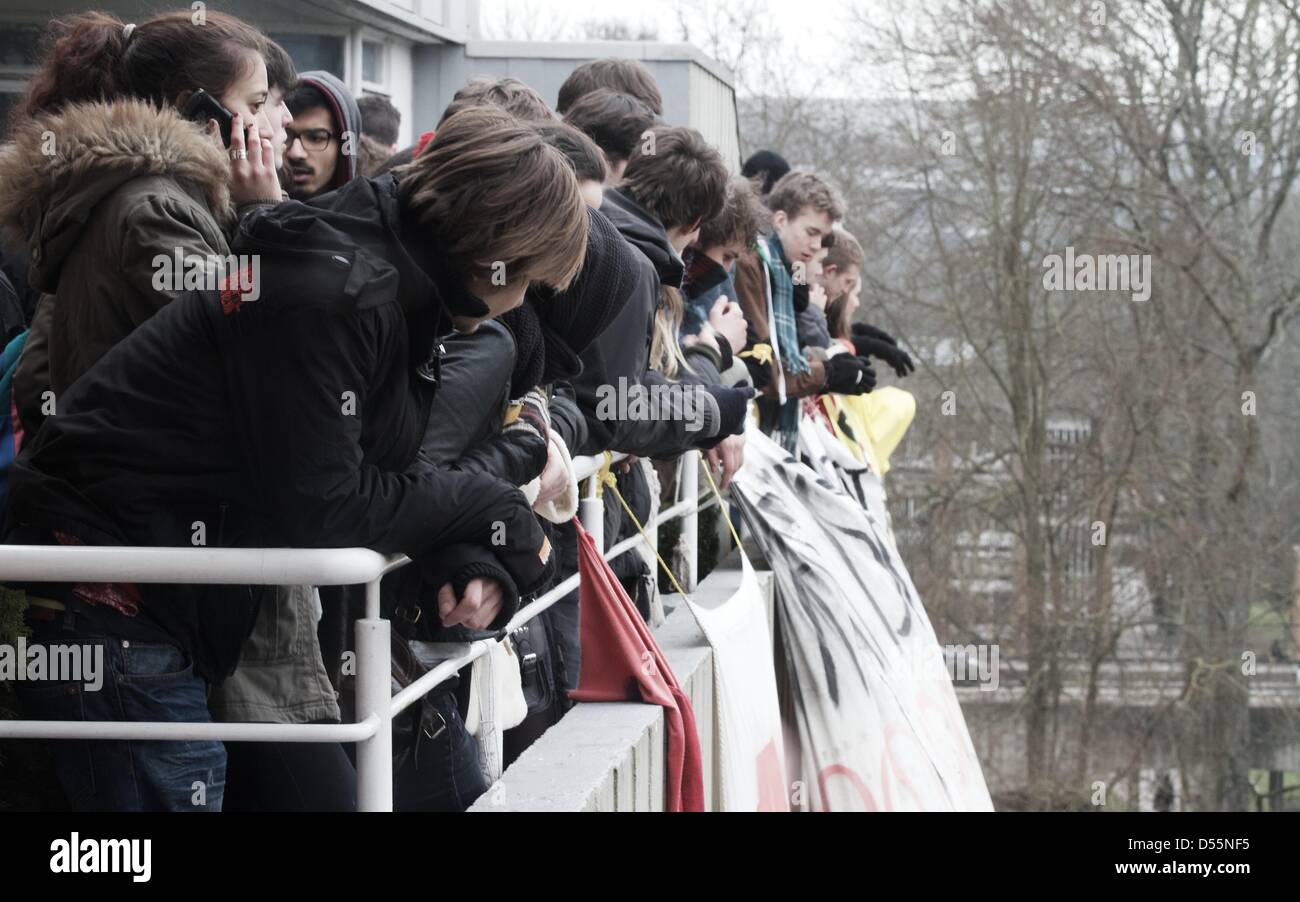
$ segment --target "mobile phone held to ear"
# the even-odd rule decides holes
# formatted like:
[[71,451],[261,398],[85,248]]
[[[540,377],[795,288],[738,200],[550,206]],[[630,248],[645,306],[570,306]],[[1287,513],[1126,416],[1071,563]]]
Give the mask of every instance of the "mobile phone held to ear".
[[225,147],[230,148],[232,137],[233,114],[218,100],[203,89],[199,89],[188,99],[181,112],[184,117],[205,126],[209,120],[216,120]]

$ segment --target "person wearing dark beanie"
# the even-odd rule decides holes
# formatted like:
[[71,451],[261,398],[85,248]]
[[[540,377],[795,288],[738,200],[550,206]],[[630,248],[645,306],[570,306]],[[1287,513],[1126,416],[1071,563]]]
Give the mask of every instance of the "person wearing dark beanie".
[[782,156],[771,150],[759,150],[748,158],[743,164],[741,172],[742,177],[760,182],[760,194],[764,199],[769,195],[777,182],[791,171],[791,166]]

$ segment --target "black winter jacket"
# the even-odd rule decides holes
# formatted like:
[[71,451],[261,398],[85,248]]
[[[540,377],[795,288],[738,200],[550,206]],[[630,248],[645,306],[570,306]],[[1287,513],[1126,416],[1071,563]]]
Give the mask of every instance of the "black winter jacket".
[[[522,593],[532,591],[549,573],[549,546],[521,491],[483,472],[407,471],[425,432],[437,380],[436,339],[446,324],[442,311],[459,284],[427,253],[419,266],[404,248],[396,184],[392,175],[375,180],[359,179],[309,205],[291,202],[246,217],[232,246],[234,253],[260,255],[260,298],[244,300],[237,293],[195,292],[179,296],[112,349],[58,400],[59,408],[11,470],[11,521],[26,536],[34,529],[65,531],[89,544],[188,546],[202,522],[209,546],[369,547],[384,553],[403,552],[423,563],[457,542],[490,547]],[[230,673],[255,614],[250,593],[191,587],[144,588],[145,607],[193,656],[197,670],[211,681]],[[504,523],[505,546],[490,545]],[[504,610],[500,626],[515,612]]]
[[[701,386],[686,386],[666,394],[673,406],[667,415],[644,419],[612,419],[600,416],[602,394],[617,389],[622,378],[627,386],[665,386],[669,383],[660,373],[646,369],[661,285],[680,286],[684,265],[669,243],[660,220],[619,189],[606,189],[601,211],[639,253],[635,255],[638,272],[635,292],[606,329],[581,354],[583,372],[571,382],[577,402],[587,421],[589,436],[579,453],[594,454],[608,449],[647,457],[671,457],[693,448],[710,447],[719,441],[720,418],[716,400]],[[694,392],[695,411],[685,411],[681,391]]]

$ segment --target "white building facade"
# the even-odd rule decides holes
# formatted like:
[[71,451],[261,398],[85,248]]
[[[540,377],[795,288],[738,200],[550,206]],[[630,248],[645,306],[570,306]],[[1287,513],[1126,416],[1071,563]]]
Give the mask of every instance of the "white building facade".
[[[581,63],[606,56],[638,58],[650,68],[664,93],[666,122],[697,127],[721,151],[729,166],[738,169],[739,147],[733,74],[692,45],[642,42],[493,42],[477,40],[479,9],[476,0],[231,0],[224,2],[174,4],[179,9],[227,11],[257,26],[284,46],[301,70],[325,69],[340,77],[356,95],[377,94],[388,97],[402,114],[399,145],[409,145],[419,133],[432,128],[454,93],[468,78],[478,75],[514,75],[532,86],[553,105],[563,80]],[[109,11],[126,21],[144,21],[160,6],[136,0],[106,0],[100,3],[63,0],[7,0],[0,12],[0,115],[6,118],[35,69],[43,27],[51,18],[95,8]]]

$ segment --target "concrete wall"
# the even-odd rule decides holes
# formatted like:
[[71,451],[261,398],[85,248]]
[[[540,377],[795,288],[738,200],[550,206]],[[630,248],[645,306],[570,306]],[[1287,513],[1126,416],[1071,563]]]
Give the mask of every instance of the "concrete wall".
[[[637,703],[588,703],[577,705],[505,771],[501,779],[469,810],[481,812],[524,811],[663,811],[664,800],[666,734],[661,707]],[[695,713],[703,758],[706,810],[715,810],[717,798],[717,714],[713,694],[712,653],[689,610],[674,596],[665,596],[666,606],[675,607],[655,636]],[[705,607],[716,607],[731,597],[739,587],[741,573],[734,558],[731,567],[715,570],[697,589],[693,600]],[[774,582],[769,572],[758,574],[763,597],[771,617]]]

